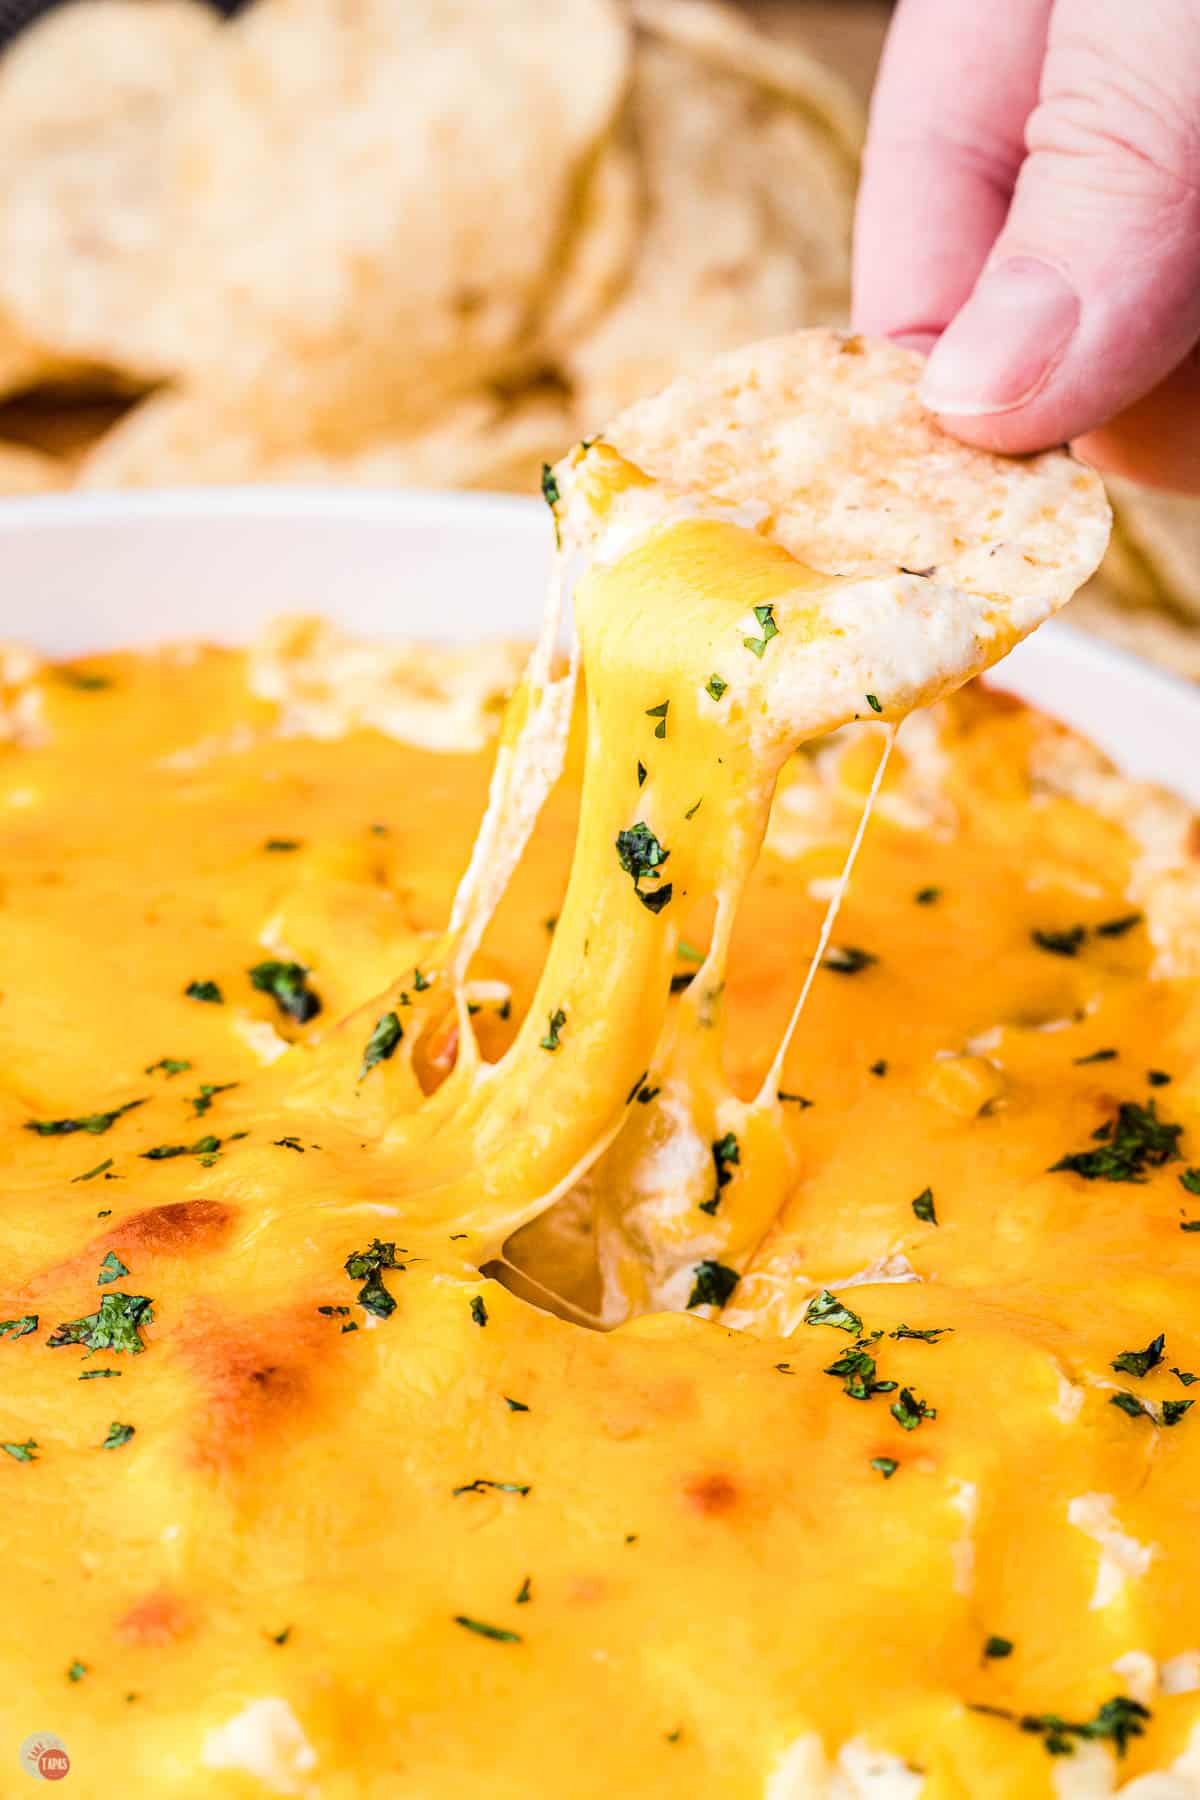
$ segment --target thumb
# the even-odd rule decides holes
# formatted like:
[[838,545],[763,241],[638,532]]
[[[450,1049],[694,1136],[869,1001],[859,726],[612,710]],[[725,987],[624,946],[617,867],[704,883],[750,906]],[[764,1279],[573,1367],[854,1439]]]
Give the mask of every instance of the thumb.
[[1021,452],[1044,448],[1096,428],[1162,382],[1200,335],[1200,0],[1157,0],[1153,7],[1130,6],[1127,0],[1058,0],[1051,16],[1039,100],[1025,127],[1026,151],[1008,217],[969,298],[941,337],[926,367],[923,398],[957,436],[993,449]]

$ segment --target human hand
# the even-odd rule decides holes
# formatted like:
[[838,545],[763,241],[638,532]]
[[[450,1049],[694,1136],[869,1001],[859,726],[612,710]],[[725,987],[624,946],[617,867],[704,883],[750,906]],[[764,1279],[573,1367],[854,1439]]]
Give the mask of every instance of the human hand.
[[1072,439],[1082,454],[1104,469],[1170,487],[1200,491],[1200,0],[899,0],[876,86],[856,225],[854,324],[932,350],[922,395],[950,432],[971,443],[1006,452],[1030,452]]

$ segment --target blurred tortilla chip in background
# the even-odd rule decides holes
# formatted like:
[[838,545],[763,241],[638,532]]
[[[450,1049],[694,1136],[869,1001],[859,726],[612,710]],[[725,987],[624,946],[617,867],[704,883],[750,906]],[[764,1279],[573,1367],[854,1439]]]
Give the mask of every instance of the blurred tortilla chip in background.
[[32,449],[13,443],[0,443],[0,495],[28,495],[50,491],[66,485],[66,475],[61,463]]
[[168,254],[163,133],[197,61],[221,32],[217,15],[197,0],[73,0],[44,14],[0,55],[0,384],[8,393],[42,383],[135,387],[170,371],[158,340],[160,299]]
[[[10,40],[0,66],[0,493],[241,482],[301,482],[535,490],[540,468],[636,399],[723,350],[800,325],[843,322],[848,311],[850,230],[867,92],[887,21],[885,0],[557,0],[251,0],[227,20],[202,0],[65,0]],[[1106,566],[1075,606],[1078,621],[1200,679],[1200,503],[1113,484],[1118,527]]]
[[863,114],[850,89],[798,45],[775,43],[740,14],[704,0],[562,0],[554,7],[513,0],[489,8],[436,0],[255,0],[227,23],[191,0],[73,0],[24,32],[0,59],[0,133],[27,197],[0,215],[8,255],[0,279],[0,391],[123,389],[147,395],[73,461],[72,477],[87,486],[302,479],[529,488],[541,464],[644,389],[748,337],[845,315],[849,232]]

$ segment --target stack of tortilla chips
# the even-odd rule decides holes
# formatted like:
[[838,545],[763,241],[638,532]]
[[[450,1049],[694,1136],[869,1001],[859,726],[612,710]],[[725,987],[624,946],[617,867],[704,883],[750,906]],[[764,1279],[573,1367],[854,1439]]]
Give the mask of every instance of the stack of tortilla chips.
[[329,479],[359,483],[531,487],[540,466],[642,392],[748,338],[844,316],[861,117],[856,100],[800,48],[764,37],[737,14],[703,0],[513,0],[477,7],[438,0],[255,0],[227,24],[199,0],[72,0],[29,29],[0,58],[0,159],[9,175],[0,194],[0,398],[29,390],[116,398],[101,434],[72,459],[0,458],[0,485],[120,486],[215,481]]

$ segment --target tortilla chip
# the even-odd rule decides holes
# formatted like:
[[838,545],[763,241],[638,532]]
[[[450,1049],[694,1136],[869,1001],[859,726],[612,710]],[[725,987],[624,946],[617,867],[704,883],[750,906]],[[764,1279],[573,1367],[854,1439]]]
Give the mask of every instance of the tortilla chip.
[[781,678],[766,713],[793,724],[797,741],[810,731],[809,707],[823,731],[851,716],[900,717],[981,671],[1059,607],[1096,571],[1107,541],[1111,516],[1099,477],[1063,450],[1016,460],[977,450],[943,433],[917,398],[922,357],[886,341],[811,330],[741,349],[629,409],[558,468],[563,542],[591,545],[593,558],[620,555],[647,528],[702,515],[733,520],[788,552],[806,569],[844,581],[821,594],[812,629],[784,644],[769,666]]
[[6,173],[0,193],[0,392],[14,392],[38,381],[82,380],[93,386],[119,378],[141,384],[163,368],[155,342],[153,298],[161,286],[162,224],[162,134],[164,122],[205,45],[219,33],[215,14],[196,0],[79,0],[46,13],[0,57],[0,165]]
[[1200,621],[1200,498],[1152,489],[1122,478],[1110,477],[1107,483],[1115,515],[1113,540],[1105,566],[1106,578],[1123,599],[1134,605],[1165,608],[1179,619]]
[[1095,633],[1118,648],[1143,657],[1185,678],[1200,682],[1200,632],[1192,625],[1184,624],[1167,612],[1127,602],[1122,591],[1113,588],[1107,580],[1098,576],[1077,595],[1070,606],[1070,622]]
[[588,432],[645,392],[751,338],[844,317],[848,304],[850,226],[861,131],[860,111],[848,91],[798,49],[778,44],[720,6],[673,2],[638,7],[639,32],[629,126],[645,182],[645,221],[639,252],[624,291],[597,327],[565,353],[564,370],[574,388],[581,431]]
[[327,476],[365,486],[463,488],[536,493],[543,465],[559,457],[574,436],[572,416],[561,396],[534,391],[510,402],[489,398],[468,400],[459,404],[436,429],[404,439],[383,440],[338,465],[329,465]]
[[434,425],[402,435],[382,436],[362,448],[339,454],[297,446],[279,451],[258,437],[246,412],[195,386],[153,394],[127,415],[86,455],[79,469],[79,486],[89,489],[243,483],[326,483],[382,487],[485,488],[535,492],[542,464],[561,454],[574,435],[573,420],[561,396],[535,391],[511,401],[486,393],[457,401]]
[[600,318],[618,297],[631,272],[644,225],[644,192],[637,154],[627,122],[624,118],[598,151],[579,186],[578,197],[572,209],[570,234],[563,246],[561,266],[553,272],[533,338],[533,360],[555,361]]
[[645,32],[694,51],[699,63],[706,63],[718,73],[740,74],[761,89],[808,113],[813,122],[839,141],[856,162],[865,136],[865,119],[857,97],[840,75],[804,49],[797,36],[785,40],[755,28],[741,12],[709,0],[633,0],[634,19]]
[[56,490],[66,485],[64,467],[54,459],[24,446],[0,441],[0,495],[8,496],[29,495]]
[[519,362],[543,286],[562,257],[578,175],[610,130],[625,84],[629,32],[616,0],[509,1],[503,9],[450,7],[438,0],[261,0],[235,18],[171,124],[166,162],[177,227],[168,312],[179,369],[251,407],[259,436],[272,454],[302,442],[335,453],[434,413],[447,397],[468,391]]

